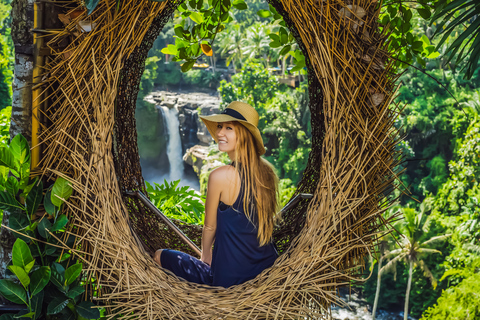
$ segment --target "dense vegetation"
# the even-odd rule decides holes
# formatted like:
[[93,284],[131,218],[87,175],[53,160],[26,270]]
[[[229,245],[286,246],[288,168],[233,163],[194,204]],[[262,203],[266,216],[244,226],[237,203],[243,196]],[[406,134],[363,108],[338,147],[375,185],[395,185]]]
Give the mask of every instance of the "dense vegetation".
[[[397,182],[398,189],[390,196],[399,198],[398,203],[386,212],[386,217],[401,212],[404,218],[394,224],[403,235],[396,233],[383,237],[379,243],[379,253],[370,265],[373,276],[357,287],[371,304],[378,298],[378,308],[400,310],[405,306],[412,316],[424,319],[480,319],[479,277],[480,263],[480,186],[480,72],[472,60],[479,52],[479,36],[466,43],[480,22],[478,14],[471,10],[479,5],[466,0],[464,7],[454,12],[447,20],[468,17],[459,24],[442,24],[445,20],[429,21],[435,6],[434,19],[442,17],[442,7],[459,2],[442,0],[411,2],[386,1],[387,9],[381,18],[392,33],[391,45],[399,51],[398,69],[408,67],[400,79],[402,83],[397,100],[404,107],[397,124],[406,137],[399,147],[404,150],[403,174]],[[186,86],[218,90],[224,104],[239,99],[249,102],[260,112],[260,127],[267,149],[266,158],[273,163],[282,179],[283,202],[291,194],[305,167],[311,142],[309,123],[308,94],[305,82],[304,58],[276,12],[262,0],[230,2],[230,13],[220,18],[223,31],[216,36],[208,34],[206,45],[181,57],[177,45],[193,34],[195,26],[204,22],[199,15],[187,20],[185,15],[198,4],[190,0],[167,25],[149,53],[141,85],[141,98],[158,86],[175,90]],[[156,205],[172,217],[201,224],[202,196],[179,186],[176,182],[166,182],[162,185],[149,185],[148,190]],[[0,120],[1,143],[7,143],[13,60],[12,42],[9,36],[9,5],[3,0],[0,5]],[[139,135],[146,136],[146,145],[153,146],[162,129],[156,127],[152,125],[143,128]],[[278,82],[278,76],[297,75],[297,85],[294,89]],[[192,70],[182,74],[181,67],[199,50],[205,54],[189,66]],[[147,118],[148,104],[143,104],[141,115]],[[51,268],[51,258],[41,266]],[[450,49],[466,44],[465,50]],[[37,224],[32,230],[42,236]]]
[[10,10],[11,12],[10,0],[1,0],[0,3],[0,109],[11,106],[12,86],[13,65],[14,61],[13,50],[13,42],[10,35],[11,30],[10,26],[11,22]]
[[[432,5],[438,5],[437,14],[445,3],[421,1],[415,4],[391,2],[381,20],[386,24],[391,22],[392,44],[399,52],[398,69],[413,65],[401,76],[402,86],[396,101],[404,107],[397,124],[405,135],[405,139],[399,146],[406,153],[402,167],[406,170],[397,183],[398,188],[391,197],[399,197],[398,204],[386,212],[386,216],[401,212],[405,218],[397,222],[395,226],[403,235],[393,234],[397,241],[387,236],[382,243],[382,271],[379,278],[383,284],[380,288],[378,308],[401,310],[405,307],[412,316],[436,319],[445,314],[469,314],[470,320],[478,317],[479,307],[478,298],[468,284],[478,277],[480,252],[478,241],[480,237],[478,196],[479,162],[479,106],[480,75],[478,69],[469,76],[469,80],[463,79],[466,73],[459,73],[469,61],[469,55],[463,59],[447,56],[459,33],[476,20],[467,20],[467,26],[453,26],[454,32],[440,43],[443,35],[437,24],[425,21],[432,16]],[[281,56],[282,45],[273,44],[283,32],[280,20],[265,19],[275,14],[266,6],[261,6],[258,1],[246,1],[251,11],[233,11],[232,19],[225,24],[226,33],[220,33],[213,45],[213,57],[204,57],[203,62],[217,67],[231,64],[235,66],[234,74],[223,80],[208,71],[199,69],[182,74],[178,65],[175,79],[186,84],[196,85],[196,81],[186,79],[199,79],[200,83],[218,87],[224,107],[231,101],[240,99],[253,104],[260,113],[260,125],[267,149],[266,157],[274,164],[281,178],[283,190],[290,190],[299,181],[308,156],[310,140],[307,86],[302,82],[294,90],[276,81],[274,66],[286,73],[303,59],[292,50],[286,52],[289,57]],[[359,287],[368,302],[374,303],[378,277],[372,277]],[[447,303],[448,299],[456,299],[459,306],[455,311]],[[379,261],[375,259],[371,266],[375,275],[378,271]],[[174,35],[175,23],[163,31]],[[240,13],[251,18],[242,20],[234,19]],[[169,62],[167,72],[172,73],[174,62]],[[164,46],[175,43],[171,38]],[[162,61],[165,57],[159,56],[155,61]],[[472,42],[466,46],[468,52]],[[456,16],[462,15],[461,9]]]

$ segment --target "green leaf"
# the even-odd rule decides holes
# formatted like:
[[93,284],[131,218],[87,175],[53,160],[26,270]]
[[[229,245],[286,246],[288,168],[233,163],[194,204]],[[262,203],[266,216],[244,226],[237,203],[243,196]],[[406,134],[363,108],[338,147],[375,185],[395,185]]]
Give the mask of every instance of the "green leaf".
[[8,178],[8,175],[10,171],[8,167],[1,165],[0,166],[0,185],[5,185],[6,182]]
[[0,210],[9,210],[22,209],[23,211],[23,208],[10,193],[4,191],[0,191]]
[[276,41],[271,41],[269,44],[269,46],[273,48],[277,48],[281,46],[281,43]]
[[85,5],[87,9],[87,14],[90,15],[94,10],[98,4],[99,2],[99,0],[85,0]]
[[8,193],[14,197],[16,196],[19,190],[19,183],[16,177],[12,176],[11,176],[7,178],[6,182],[5,187]]
[[[19,231],[24,234],[28,233],[24,230],[29,226],[29,222],[27,217],[25,213],[21,212],[13,211],[10,216],[9,221],[10,227],[14,230]],[[12,234],[17,238],[23,238],[21,239],[29,243],[30,239],[24,237],[16,232]]]
[[35,319],[37,319],[41,316],[43,304],[44,295],[44,291],[40,291],[38,294],[34,295],[31,299],[31,309],[35,314]]
[[182,26],[178,26],[174,28],[175,35],[178,37],[182,38],[184,37],[184,33],[183,28]]
[[431,11],[429,9],[425,8],[418,8],[416,9],[418,13],[423,19],[428,20],[431,16]]
[[30,263],[34,260],[32,256],[29,248],[27,244],[21,239],[17,239],[14,244],[12,251],[12,259],[13,265],[18,266],[24,268]]
[[81,286],[77,286],[72,288],[67,292],[66,296],[72,299],[76,297],[85,292],[85,288]]
[[80,262],[69,267],[65,272],[65,285],[68,285],[72,283],[80,276],[82,269],[82,265]]
[[46,245],[45,254],[50,256],[54,256],[55,252],[57,251],[58,247],[51,245],[48,244]]
[[188,17],[192,20],[198,24],[204,23],[203,22],[204,20],[202,14],[201,14],[197,12],[192,12],[190,16]]
[[35,313],[33,312],[27,312],[27,310],[25,310],[25,312],[20,311],[17,315],[14,316],[14,318],[28,318],[32,319],[35,315]]
[[98,309],[96,308],[91,308],[96,306],[96,305],[89,301],[83,301],[76,305],[76,309],[79,315],[87,319],[97,319],[100,317],[100,313]]
[[14,318],[13,314],[4,314],[0,316],[0,320],[13,320]]
[[267,18],[271,16],[273,14],[268,10],[259,10],[256,14],[262,18]]
[[30,290],[32,295],[35,295],[42,291],[45,286],[47,285],[50,280],[51,276],[51,271],[50,267],[46,266],[43,266],[38,269],[32,273],[31,277]]
[[416,59],[419,64],[424,68],[426,68],[426,61],[420,57],[418,56],[417,55]]
[[29,192],[25,201],[27,213],[32,216],[37,210],[43,198],[43,184],[41,180],[39,180],[39,181]]
[[269,36],[271,40],[275,41],[280,42],[280,38],[279,35],[272,33],[267,35]]
[[422,48],[423,44],[423,42],[421,41],[416,40],[418,41],[414,41],[412,45],[412,48],[417,49],[418,49]]
[[408,10],[405,10],[404,14],[403,19],[405,22],[409,22],[411,19],[413,15],[411,10],[407,9]]
[[66,216],[66,215],[63,214],[58,217],[56,222],[53,225],[50,230],[51,232],[55,232],[60,230],[65,227],[69,220],[68,219]]
[[4,279],[0,279],[0,294],[8,300],[14,303],[28,305],[27,301],[27,297],[25,289],[21,286],[9,280]]
[[246,3],[242,0],[237,0],[233,2],[233,6],[238,10],[244,10],[248,9],[248,7]]
[[432,59],[436,58],[441,55],[440,54],[439,52],[438,52],[434,52],[430,54],[425,58]]
[[288,45],[286,46],[281,50],[279,54],[282,55],[284,55],[288,53],[291,49],[291,45]]
[[390,17],[389,15],[385,15],[385,17],[384,15],[381,21],[381,24],[385,26],[389,24],[390,22]]
[[35,263],[35,260],[32,261],[28,264],[25,266],[25,271],[27,274],[30,273],[30,272],[32,269]]
[[47,308],[47,314],[49,315],[56,314],[62,311],[67,305],[69,301],[69,300],[64,297],[56,297],[50,302]]
[[30,151],[30,147],[26,139],[23,135],[19,134],[12,139],[10,146],[10,150],[12,155],[17,161],[19,165],[20,172],[22,177],[28,177],[30,168],[30,158],[31,160]]
[[50,279],[53,284],[57,287],[62,290],[64,289],[65,277],[65,270],[62,265],[61,265],[57,263],[53,263],[52,265],[53,267],[51,271],[51,277]]
[[412,44],[414,40],[414,37],[412,33],[410,32],[409,31],[406,35],[406,39],[407,43]]
[[302,66],[296,65],[298,66],[293,67],[290,71],[291,73],[296,72],[302,69],[304,67]]
[[28,276],[28,275],[22,267],[13,265],[8,266],[8,268],[11,272],[15,274],[15,275],[26,290],[30,283],[30,279]]
[[71,195],[73,191],[73,190],[69,182],[65,179],[59,176],[56,180],[52,189],[51,200],[54,205],[58,207],[60,207],[64,201],[68,199]]
[[39,223],[37,229],[40,235],[41,236],[46,239],[49,237],[48,231],[51,229],[52,225],[50,221],[48,220],[46,216],[44,216]]
[[174,45],[170,44],[166,47],[168,48],[163,48],[161,51],[162,53],[170,55],[177,55],[178,51],[177,52],[177,47]]
[[22,189],[23,187],[23,193],[22,191],[21,196],[25,197],[35,185],[37,183],[38,179],[39,178],[35,178],[35,179],[32,183],[28,184],[28,183],[24,185],[19,185],[19,189]]
[[50,187],[49,189],[46,193],[44,199],[44,207],[47,213],[51,215],[54,215],[55,211],[55,207],[53,203],[52,204],[51,195],[52,190]]
[[0,165],[8,167],[12,172],[15,176],[19,177],[19,165],[17,161],[15,159],[12,153],[8,147],[0,147]]
[[192,68],[195,63],[195,60],[191,60],[186,62],[181,66],[181,71],[184,72],[186,72]]
[[286,29],[282,27],[283,28],[280,28],[279,32],[280,36],[281,44],[284,45],[288,43],[288,33]]

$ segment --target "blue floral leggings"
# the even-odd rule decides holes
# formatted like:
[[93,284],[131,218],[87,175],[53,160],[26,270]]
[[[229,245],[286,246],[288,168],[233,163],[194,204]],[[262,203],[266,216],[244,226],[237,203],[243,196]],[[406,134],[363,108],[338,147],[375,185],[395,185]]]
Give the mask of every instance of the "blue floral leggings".
[[202,261],[185,253],[179,251],[168,249],[164,249],[161,254],[160,258],[162,267],[169,270],[179,277],[193,283],[212,285],[213,278],[210,266]]

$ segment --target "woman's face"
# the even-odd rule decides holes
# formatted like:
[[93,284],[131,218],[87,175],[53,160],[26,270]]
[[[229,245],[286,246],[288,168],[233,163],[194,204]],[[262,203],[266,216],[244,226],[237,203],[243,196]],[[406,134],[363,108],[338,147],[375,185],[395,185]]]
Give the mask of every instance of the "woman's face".
[[236,143],[236,137],[235,126],[234,122],[217,122],[216,137],[218,142],[218,146],[219,150],[225,152],[229,153],[229,155],[235,151]]

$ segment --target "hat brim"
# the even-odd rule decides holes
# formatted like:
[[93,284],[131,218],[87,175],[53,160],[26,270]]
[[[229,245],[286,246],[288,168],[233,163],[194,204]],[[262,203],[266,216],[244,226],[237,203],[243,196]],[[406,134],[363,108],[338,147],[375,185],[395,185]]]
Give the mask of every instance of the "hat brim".
[[215,132],[216,134],[217,123],[222,122],[232,122],[236,121],[243,125],[253,135],[257,148],[259,155],[264,155],[266,151],[263,142],[259,129],[255,126],[244,120],[240,120],[236,118],[226,114],[216,114],[218,115],[204,116],[198,116],[203,121],[207,128],[207,129],[214,140],[218,143],[216,136]]

